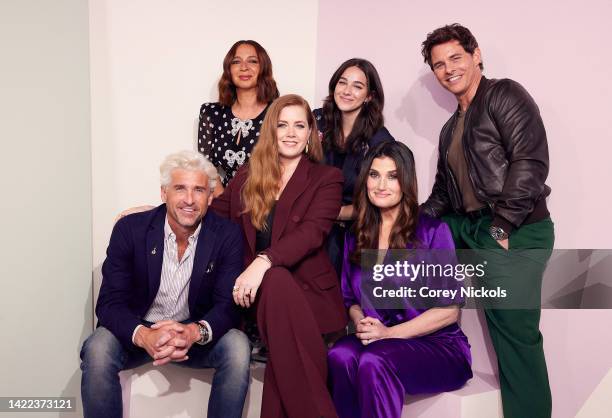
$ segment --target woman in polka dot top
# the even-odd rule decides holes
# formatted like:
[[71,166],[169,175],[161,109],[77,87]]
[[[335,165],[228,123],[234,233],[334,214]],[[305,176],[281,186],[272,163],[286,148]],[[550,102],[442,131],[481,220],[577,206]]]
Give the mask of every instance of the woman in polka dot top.
[[242,40],[237,42],[230,48],[223,61],[223,73],[218,85],[219,102],[202,104],[200,111],[198,137],[198,150],[208,158],[222,174],[220,178],[220,185],[215,188],[215,196],[219,195],[240,167],[248,161],[253,147],[257,141],[262,122],[269,104],[280,95],[273,77],[271,60],[263,47],[253,40]]

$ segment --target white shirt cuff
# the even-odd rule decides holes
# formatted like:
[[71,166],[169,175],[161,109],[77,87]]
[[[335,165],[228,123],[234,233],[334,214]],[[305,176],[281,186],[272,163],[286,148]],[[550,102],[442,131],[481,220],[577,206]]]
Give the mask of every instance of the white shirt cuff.
[[140,328],[144,326],[145,325],[139,324],[134,330],[132,334],[132,338],[131,339],[133,344],[136,345],[135,342],[135,338],[136,334],[139,329]]

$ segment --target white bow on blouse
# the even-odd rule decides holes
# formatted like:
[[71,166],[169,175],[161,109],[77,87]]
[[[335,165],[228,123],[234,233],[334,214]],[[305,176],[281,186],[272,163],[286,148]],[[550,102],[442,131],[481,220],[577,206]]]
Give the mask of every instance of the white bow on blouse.
[[224,159],[227,160],[229,167],[233,167],[236,162],[237,162],[240,167],[245,161],[246,157],[246,153],[242,150],[237,152],[232,151],[234,150],[226,150],[224,155]]
[[249,130],[253,127],[253,123],[251,119],[242,120],[236,117],[231,120],[232,129],[231,132],[232,136],[235,136],[240,129],[243,137],[249,136]]

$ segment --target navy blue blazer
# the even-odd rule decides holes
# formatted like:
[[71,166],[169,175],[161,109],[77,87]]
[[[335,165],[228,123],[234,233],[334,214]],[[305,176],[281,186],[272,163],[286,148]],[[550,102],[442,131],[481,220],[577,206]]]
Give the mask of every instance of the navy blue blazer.
[[[120,219],[114,227],[107,251],[107,257],[102,266],[103,279],[96,307],[98,324],[107,328],[117,337],[125,348],[133,350],[132,335],[134,330],[142,321],[153,302],[159,289],[163,259],[166,206],[164,204],[150,211],[133,214]],[[239,311],[232,298],[232,289],[236,278],[243,270],[243,242],[240,227],[208,210],[202,221],[189,288],[188,302],[191,321],[206,320],[212,329],[213,342],[219,339],[230,329],[238,325],[240,318]]]

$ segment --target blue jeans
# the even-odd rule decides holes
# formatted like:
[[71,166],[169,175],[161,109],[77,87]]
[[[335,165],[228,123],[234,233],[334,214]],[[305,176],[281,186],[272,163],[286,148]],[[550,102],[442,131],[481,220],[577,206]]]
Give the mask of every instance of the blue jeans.
[[[152,360],[145,350],[129,351],[125,350],[117,338],[106,328],[98,327],[84,343],[80,353],[82,376],[81,388],[84,417],[89,418],[97,417],[104,418],[122,418],[122,395],[119,376],[120,371],[137,367]],[[241,418],[249,380],[250,346],[247,336],[239,330],[232,329],[211,346],[201,346],[194,344],[188,352],[189,360],[175,364],[196,368],[216,368],[212,384],[207,414],[208,418]]]

